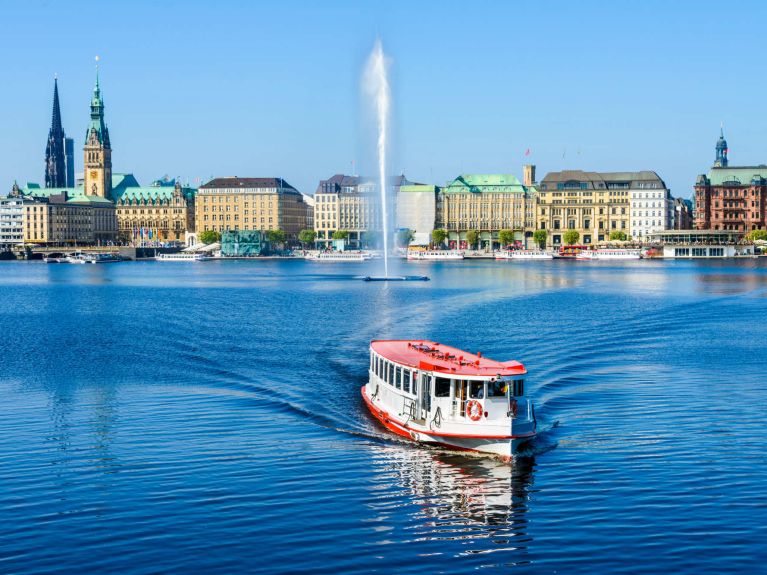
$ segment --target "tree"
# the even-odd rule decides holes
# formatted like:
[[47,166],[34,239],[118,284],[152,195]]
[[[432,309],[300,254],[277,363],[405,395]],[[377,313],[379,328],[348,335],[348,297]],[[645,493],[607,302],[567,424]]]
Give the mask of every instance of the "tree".
[[202,242],[207,245],[220,241],[221,237],[220,233],[216,231],[212,230],[205,230],[198,235],[198,239]]
[[298,237],[299,241],[306,247],[307,244],[313,244],[316,239],[316,232],[311,229],[304,229],[299,232]]
[[618,230],[617,230],[610,233],[609,238],[612,241],[626,241],[627,237],[626,233],[622,231]]
[[544,248],[547,240],[547,231],[543,229],[538,229],[533,234],[533,239],[536,244],[542,249]]
[[746,239],[750,241],[763,240],[767,240],[767,230],[753,230],[746,235]]
[[286,235],[284,231],[277,229],[272,230],[268,230],[266,233],[266,237],[268,241],[272,246],[277,245],[283,244],[286,240]]
[[414,239],[415,235],[414,231],[409,229],[402,229],[397,232],[397,244],[401,247],[408,247],[411,241]]
[[344,240],[348,239],[350,233],[346,230],[337,230],[333,232],[332,237],[333,240]]
[[432,240],[435,245],[440,246],[444,243],[448,236],[448,232],[443,229],[434,229],[431,234]]
[[501,246],[508,246],[514,242],[514,231],[509,229],[504,229],[499,231],[498,238]]
[[466,238],[467,244],[471,247],[476,247],[480,237],[479,231],[475,230],[469,230],[466,234]]
[[565,244],[570,245],[574,245],[579,241],[580,237],[580,233],[576,230],[567,230],[564,234],[563,239]]

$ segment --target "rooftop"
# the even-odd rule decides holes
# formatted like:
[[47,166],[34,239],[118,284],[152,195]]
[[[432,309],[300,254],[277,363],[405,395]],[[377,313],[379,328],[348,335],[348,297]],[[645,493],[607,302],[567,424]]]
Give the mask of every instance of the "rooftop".
[[201,190],[207,189],[230,188],[247,188],[251,189],[256,188],[262,188],[266,189],[271,188],[284,189],[296,191],[291,185],[281,178],[259,178],[235,177],[225,177],[215,178],[200,187]]
[[632,172],[588,172],[580,170],[563,170],[565,171],[550,172],[541,180],[540,184],[552,184],[570,182],[578,182],[590,184],[589,189],[605,189],[607,183],[620,183],[629,184],[632,188],[634,183],[645,182],[658,182],[665,188],[665,184],[656,172],[647,170]]
[[396,363],[418,369],[440,372],[449,375],[478,376],[501,376],[522,375],[526,373],[524,365],[516,361],[501,362],[483,357],[480,353],[474,354],[449,346],[428,340],[373,340],[370,347],[378,354]]
[[476,193],[482,192],[505,193],[524,193],[527,189],[513,174],[462,174],[456,178],[443,189],[443,193],[465,193],[469,192]]

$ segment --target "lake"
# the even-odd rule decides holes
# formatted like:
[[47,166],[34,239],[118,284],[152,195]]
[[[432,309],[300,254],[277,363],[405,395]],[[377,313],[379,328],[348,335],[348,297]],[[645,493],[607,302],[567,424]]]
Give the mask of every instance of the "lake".
[[[762,573],[767,559],[767,459],[764,445],[767,426],[767,259],[742,261],[532,262],[469,261],[397,264],[408,273],[430,275],[432,282],[366,283],[354,277],[378,272],[376,263],[327,264],[296,261],[135,262],[95,266],[49,265],[37,262],[0,262],[0,324],[3,339],[0,384],[0,573],[287,573],[467,573]],[[535,403],[541,433],[524,456],[512,463],[414,445],[389,434],[369,416],[358,393],[367,376],[369,341],[374,338],[428,338],[497,359],[519,359],[528,367],[527,391]]]

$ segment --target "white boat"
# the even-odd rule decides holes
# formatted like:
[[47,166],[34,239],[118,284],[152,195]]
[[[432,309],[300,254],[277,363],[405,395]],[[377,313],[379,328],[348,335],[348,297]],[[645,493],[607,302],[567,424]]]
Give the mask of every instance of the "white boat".
[[52,264],[59,263],[68,263],[68,256],[66,254],[57,252],[52,252],[43,257],[43,262]]
[[373,340],[370,347],[369,381],[361,390],[364,401],[373,415],[390,431],[417,442],[445,446],[461,450],[471,450],[509,457],[536,434],[536,421],[533,404],[524,394],[525,366],[517,361],[500,362],[431,341],[421,340]]
[[123,261],[121,256],[110,253],[88,253],[78,252],[69,256],[68,256],[66,261],[69,263],[82,264],[96,264],[113,263]]
[[179,252],[175,253],[158,254],[155,258],[156,261],[161,261],[180,262],[178,261],[193,262],[206,261],[214,258],[205,253],[192,252]]
[[306,256],[305,259],[310,261],[327,262],[361,262],[368,261],[374,257],[371,253],[363,251],[345,251],[341,252],[325,252],[311,253]]
[[500,251],[495,253],[495,259],[500,260],[548,260],[553,259],[554,255],[549,252],[542,250],[513,250],[509,251]]
[[597,249],[593,250],[584,250],[576,255],[576,259],[584,261],[603,260],[636,260],[641,258],[641,250],[637,249]]
[[449,250],[421,251],[411,250],[407,254],[407,261],[432,261],[455,260],[464,260],[464,252]]

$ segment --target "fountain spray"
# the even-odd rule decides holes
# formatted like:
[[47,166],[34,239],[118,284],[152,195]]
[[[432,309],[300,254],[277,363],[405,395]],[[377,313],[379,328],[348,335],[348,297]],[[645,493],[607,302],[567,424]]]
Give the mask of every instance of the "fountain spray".
[[378,135],[377,140],[377,149],[379,173],[379,184],[381,201],[383,248],[383,253],[385,277],[389,275],[388,261],[389,253],[388,245],[389,237],[388,209],[386,179],[386,159],[390,109],[390,90],[388,76],[388,63],[380,39],[377,39],[373,50],[369,56],[364,76],[364,82],[365,90],[373,100],[376,115]]

